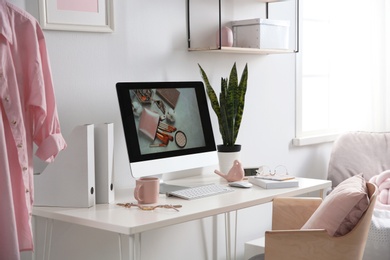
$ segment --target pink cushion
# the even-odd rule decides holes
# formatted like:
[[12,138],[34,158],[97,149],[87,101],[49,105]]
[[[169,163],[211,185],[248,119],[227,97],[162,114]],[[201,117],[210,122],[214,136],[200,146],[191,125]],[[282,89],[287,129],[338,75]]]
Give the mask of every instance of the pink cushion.
[[329,194],[310,218],[301,229],[325,229],[330,236],[341,236],[346,234],[352,230],[368,207],[369,203],[369,199],[367,194],[366,181],[361,175],[351,177],[342,182]]

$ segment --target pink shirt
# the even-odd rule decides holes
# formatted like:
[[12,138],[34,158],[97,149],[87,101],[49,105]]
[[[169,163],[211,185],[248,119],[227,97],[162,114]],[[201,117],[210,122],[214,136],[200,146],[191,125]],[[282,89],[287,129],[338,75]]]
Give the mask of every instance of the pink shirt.
[[66,145],[60,131],[50,70],[43,32],[34,18],[27,13],[4,0],[0,0],[0,259],[14,260],[20,258],[20,251],[33,249],[31,222],[33,198],[33,142],[38,146],[36,154],[40,159],[50,162]]

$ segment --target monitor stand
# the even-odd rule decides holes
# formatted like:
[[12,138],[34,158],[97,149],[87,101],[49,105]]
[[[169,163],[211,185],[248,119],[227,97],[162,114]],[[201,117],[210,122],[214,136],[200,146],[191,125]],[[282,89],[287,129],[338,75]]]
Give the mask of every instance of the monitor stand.
[[165,194],[175,191],[188,188],[188,187],[185,186],[173,185],[162,182],[161,181],[160,186],[159,193],[161,194]]

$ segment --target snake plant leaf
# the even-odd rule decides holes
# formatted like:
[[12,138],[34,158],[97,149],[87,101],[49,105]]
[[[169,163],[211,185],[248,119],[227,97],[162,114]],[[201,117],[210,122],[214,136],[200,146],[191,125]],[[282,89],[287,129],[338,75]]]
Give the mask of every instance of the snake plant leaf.
[[247,89],[248,71],[247,64],[246,64],[241,77],[239,86],[238,87],[238,94],[237,111],[234,128],[234,143],[235,143],[239,130],[241,123],[244,110],[245,98],[246,93]]
[[217,96],[214,90],[210,84],[207,76],[205,72],[202,67],[198,64],[198,65],[200,69],[203,80],[206,86],[206,91],[211,103],[211,105],[219,120],[220,116],[220,107],[219,105]]
[[238,82],[236,64],[235,62],[230,72],[229,81],[229,95],[228,93],[229,99],[228,107],[229,119],[229,126],[228,126],[230,130],[229,142],[232,146],[235,142],[235,130],[234,132],[236,121],[235,123],[236,118],[238,103],[238,99],[239,95],[238,90]]
[[230,130],[228,126],[228,120],[226,108],[226,102],[227,102],[226,98],[221,91],[220,96],[220,101],[221,107],[220,111],[221,111],[219,122],[219,128],[222,137],[223,143],[224,145],[228,145],[229,143]]
[[207,76],[202,67],[198,63],[201,73],[201,75],[205,84],[207,93],[212,107],[218,118],[219,128],[223,142],[223,145],[228,146],[234,146],[238,135],[244,109],[245,97],[247,86],[248,72],[247,63],[244,70],[239,83],[236,66],[235,62],[230,72],[229,78],[221,78],[221,88],[218,102],[217,96],[209,81]]

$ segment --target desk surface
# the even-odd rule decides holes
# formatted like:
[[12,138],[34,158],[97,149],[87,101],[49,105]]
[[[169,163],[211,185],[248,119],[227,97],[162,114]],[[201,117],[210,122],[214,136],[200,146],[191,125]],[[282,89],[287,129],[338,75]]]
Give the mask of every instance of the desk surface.
[[[265,189],[255,186],[249,189],[235,188],[235,191],[227,193],[189,201],[172,197],[167,197],[161,193],[158,204],[178,204],[183,205],[179,212],[169,209],[159,208],[152,211],[143,211],[137,208],[126,208],[118,206],[115,203],[136,202],[133,196],[133,189],[116,191],[116,202],[111,204],[98,204],[89,208],[71,208],[49,207],[34,207],[33,212],[34,216],[42,217],[95,228],[127,235],[131,235],[159,228],[229,212],[270,202],[276,197],[287,196],[295,196],[314,191],[325,190],[331,186],[331,182],[326,180],[299,178],[299,187],[278,189]],[[172,184],[194,186],[204,184],[213,183],[228,184],[225,180],[215,175],[187,178],[168,182]]]

